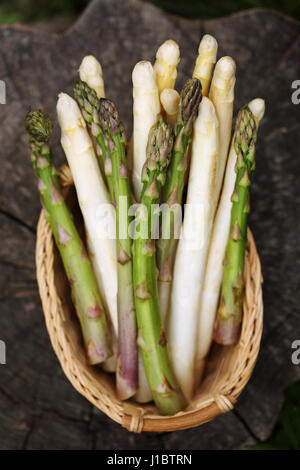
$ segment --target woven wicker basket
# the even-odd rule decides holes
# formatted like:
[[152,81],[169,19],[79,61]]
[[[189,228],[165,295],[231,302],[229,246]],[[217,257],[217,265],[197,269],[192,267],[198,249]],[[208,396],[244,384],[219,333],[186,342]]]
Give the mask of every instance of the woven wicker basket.
[[[258,355],[262,331],[263,317],[262,291],[261,287],[262,279],[260,262],[251,232],[248,230],[248,247],[246,256],[245,271],[246,288],[244,303],[244,313],[241,337],[238,345],[231,347],[214,346],[210,354],[203,381],[192,402],[186,410],[171,417],[161,417],[154,405],[141,405],[132,401],[122,402],[116,397],[113,376],[104,372],[98,367],[92,367],[87,364],[75,312],[71,302],[69,288],[59,256],[53,241],[51,230],[42,210],[38,223],[36,252],[37,278],[47,327],[52,345],[66,375],[74,387],[93,404],[112,419],[131,431],[137,432],[146,431],[170,431],[191,428],[209,421],[218,415],[231,410],[250,377]],[[70,170],[65,165],[61,171],[61,180],[68,203],[75,215],[75,221],[82,226]]]

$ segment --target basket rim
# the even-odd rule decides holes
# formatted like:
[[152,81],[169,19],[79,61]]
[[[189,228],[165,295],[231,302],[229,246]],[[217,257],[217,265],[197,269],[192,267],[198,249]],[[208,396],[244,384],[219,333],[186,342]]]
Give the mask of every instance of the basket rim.
[[[62,303],[55,286],[53,266],[56,247],[54,243],[50,226],[46,220],[44,211],[42,208],[37,227],[36,250],[36,274],[46,325],[52,346],[64,372],[76,390],[84,396],[94,405],[112,419],[131,431],[137,432],[146,431],[157,432],[179,430],[194,427],[209,421],[218,415],[232,409],[236,402],[238,397],[250,378],[258,356],[263,326],[262,278],[260,261],[252,234],[249,228],[247,233],[248,241],[248,249],[245,265],[246,286],[244,302],[244,316],[246,310],[251,321],[243,322],[241,336],[238,345],[238,360],[235,364],[229,381],[213,395],[208,395],[196,404],[196,408],[187,409],[173,416],[163,416],[153,413],[153,406],[137,404],[130,402],[121,402],[115,396],[113,400],[106,387],[96,381],[95,375],[87,364],[84,369],[79,359],[72,354],[70,342],[63,328],[64,315]],[[61,170],[62,183],[66,187],[70,186],[72,182],[68,167],[65,165]]]

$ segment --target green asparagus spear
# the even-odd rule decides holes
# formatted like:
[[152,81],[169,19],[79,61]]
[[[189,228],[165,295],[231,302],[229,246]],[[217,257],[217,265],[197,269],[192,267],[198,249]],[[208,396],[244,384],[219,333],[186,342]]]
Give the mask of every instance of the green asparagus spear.
[[240,333],[243,306],[244,284],[244,262],[247,239],[247,221],[250,210],[250,197],[251,175],[255,168],[255,147],[257,136],[257,129],[253,115],[247,105],[239,112],[236,124],[235,150],[237,155],[237,160],[235,168],[236,174],[236,182],[234,191],[231,198],[232,204],[231,212],[230,231],[225,253],[223,278],[220,303],[217,316],[214,334],[214,339],[217,343],[226,345],[235,344],[238,340]]
[[116,207],[117,258],[118,278],[118,353],[116,377],[117,393],[120,399],[127,399],[134,395],[138,386],[137,337],[135,307],[133,285],[132,246],[132,241],[129,235],[129,228],[132,218],[127,214],[131,203],[131,193],[126,162],[125,146],[126,142],[125,130],[116,108],[112,102],[106,99],[100,99],[99,119],[101,127],[108,145],[108,157],[112,164],[112,180],[114,196]]
[[112,202],[114,202],[114,194],[112,176],[112,164],[108,150],[107,143],[99,122],[99,100],[95,91],[86,83],[79,79],[74,86],[74,95],[81,109],[84,118],[90,128],[92,136],[95,138],[97,144],[96,149],[96,154],[100,161],[101,167],[103,168]]
[[60,253],[71,288],[73,302],[80,322],[89,364],[98,364],[106,360],[111,355],[110,344],[110,329],[106,319],[96,281],[86,251],[75,226],[71,215],[63,198],[60,188],[57,173],[52,164],[50,149],[48,143],[52,130],[52,124],[50,118],[40,110],[36,111],[29,111],[26,116],[25,121],[31,152],[31,158],[37,178],[38,186],[48,222],[50,223],[57,247]]
[[159,292],[162,309],[163,318],[165,319],[168,309],[171,281],[177,240],[174,236],[179,230],[179,225],[181,222],[181,211],[177,211],[181,204],[184,186],[185,174],[187,168],[189,147],[191,142],[193,126],[193,122],[197,116],[200,102],[202,98],[201,82],[196,78],[188,80],[181,93],[177,118],[175,128],[175,140],[171,162],[167,172],[167,176],[166,183],[162,191],[162,203],[168,206],[170,210],[162,210],[162,216],[161,227],[168,230],[168,236],[162,231],[160,238],[157,244],[157,259],[159,271]]
[[134,254],[133,259],[135,297],[138,326],[138,343],[142,353],[146,374],[154,400],[161,414],[166,415],[171,415],[185,408],[185,402],[172,370],[167,350],[166,336],[161,322],[157,286],[157,275],[155,242],[151,237],[151,232],[156,232],[153,220],[155,206],[158,202],[161,189],[165,181],[167,167],[170,159],[173,140],[171,127],[162,119],[151,128],[146,152],[147,158],[143,168],[142,175],[143,187],[139,206],[136,213],[135,224]]

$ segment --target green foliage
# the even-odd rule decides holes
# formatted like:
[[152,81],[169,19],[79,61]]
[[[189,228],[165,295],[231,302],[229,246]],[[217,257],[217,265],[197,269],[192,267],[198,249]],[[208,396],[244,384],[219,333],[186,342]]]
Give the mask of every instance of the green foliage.
[[0,23],[7,23],[22,22],[27,23],[39,20],[43,20],[49,17],[60,14],[64,12],[79,12],[87,5],[90,0],[39,0],[38,2],[35,0],[5,0],[1,1],[0,10]]
[[298,382],[289,386],[288,387],[285,392],[285,399],[277,420],[274,430],[270,438],[266,441],[249,447],[250,450],[300,450],[300,382]]
[[[170,12],[190,18],[199,18],[204,19],[218,17],[242,10],[252,8],[272,8],[300,19],[300,4],[299,0],[260,0],[225,0],[222,2],[219,0],[210,0],[210,2],[202,0],[140,0],[152,3]],[[0,23],[5,23],[22,22],[26,23],[45,19],[64,12],[73,12],[78,13],[88,4],[90,0],[38,0],[2,0],[0,7]]]
[[300,19],[300,4],[299,0],[285,0],[284,2],[281,0],[240,0],[236,1],[232,0],[211,0],[208,2],[204,0],[143,0],[154,4],[170,12],[190,18],[199,18],[203,19],[219,17],[242,10],[252,8],[269,8],[276,9],[284,13]]

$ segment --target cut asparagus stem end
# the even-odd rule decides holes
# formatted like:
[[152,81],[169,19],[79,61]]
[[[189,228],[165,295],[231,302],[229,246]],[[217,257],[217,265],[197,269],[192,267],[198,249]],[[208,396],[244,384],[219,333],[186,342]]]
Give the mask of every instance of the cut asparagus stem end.
[[116,390],[118,398],[123,401],[128,399],[135,395],[135,394],[137,390],[137,376],[136,371],[132,371],[132,376],[128,377],[130,378],[125,377],[126,374],[124,374],[118,373],[118,366],[117,364],[116,386]]
[[238,319],[234,316],[229,317],[224,320],[220,319],[222,318],[217,318],[215,327],[214,336],[214,341],[219,344],[226,345],[232,345],[237,344],[240,335],[241,327],[240,319]]
[[157,393],[152,390],[153,397],[156,404],[159,409],[160,413],[165,416],[171,416],[186,408],[187,404],[181,393],[177,390],[171,390],[168,392],[164,392],[163,397],[161,392]]

